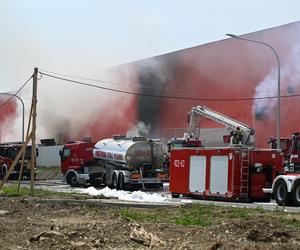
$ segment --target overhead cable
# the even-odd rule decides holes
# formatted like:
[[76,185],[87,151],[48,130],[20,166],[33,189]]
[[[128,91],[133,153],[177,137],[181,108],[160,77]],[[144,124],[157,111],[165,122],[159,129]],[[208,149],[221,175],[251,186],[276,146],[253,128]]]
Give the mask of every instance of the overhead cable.
[[[129,84],[125,84],[121,82],[104,80],[95,79],[83,77],[72,75],[59,73],[51,71],[49,71],[41,69],[39,72],[41,73],[42,72],[53,75],[65,77],[76,79],[89,81],[101,83],[105,84],[118,85],[122,85],[122,86],[126,85],[130,87],[132,87],[132,84],[128,83]],[[156,87],[151,87],[143,86],[143,89],[147,89],[162,90],[168,90],[168,88]],[[185,91],[185,89],[181,88],[173,88],[169,90],[180,91]]]
[[12,93],[11,97],[2,104],[0,105],[0,109],[2,108],[14,98],[15,98],[18,93],[26,86],[33,76],[32,74],[29,79],[13,94]]
[[[160,95],[141,93],[130,91],[111,88],[101,86],[88,83],[71,79],[69,79],[49,74],[39,71],[40,74],[56,79],[73,83],[80,85],[106,90],[115,92],[139,96],[158,98],[175,99],[185,100],[206,101],[222,102],[233,101],[246,101],[257,100],[270,99],[274,99],[278,97],[276,96],[254,97],[244,98],[220,98],[222,99],[214,98],[199,98],[183,96]],[[300,95],[300,94],[295,94],[291,95],[283,95],[279,97],[284,98],[299,97]]]

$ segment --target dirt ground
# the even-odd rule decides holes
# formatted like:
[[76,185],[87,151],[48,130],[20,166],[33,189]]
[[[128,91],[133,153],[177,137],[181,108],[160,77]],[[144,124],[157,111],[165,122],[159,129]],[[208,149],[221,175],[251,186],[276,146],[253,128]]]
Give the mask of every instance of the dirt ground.
[[287,224],[282,224],[259,215],[249,220],[234,219],[210,226],[205,227],[195,226],[181,226],[173,224],[152,222],[135,222],[120,215],[123,208],[113,207],[97,207],[84,205],[76,206],[66,205],[44,204],[34,201],[30,198],[12,197],[0,197],[0,249],[151,249],[253,249],[300,249],[300,239],[299,228],[291,227]]

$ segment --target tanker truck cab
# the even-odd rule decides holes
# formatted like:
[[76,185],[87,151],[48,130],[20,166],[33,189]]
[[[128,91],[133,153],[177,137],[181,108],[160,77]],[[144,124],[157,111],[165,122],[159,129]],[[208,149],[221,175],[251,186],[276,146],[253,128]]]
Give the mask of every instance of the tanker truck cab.
[[[272,196],[276,201],[278,205],[287,205],[300,206],[300,137],[299,133],[294,133],[291,138],[280,138],[280,145],[281,151],[284,156],[284,166],[283,173],[279,173],[272,185]],[[276,139],[271,139],[271,147],[276,149]]]
[[91,171],[87,171],[87,166],[93,163],[93,158],[92,151],[95,143],[83,142],[72,142],[65,144],[60,153],[61,161],[61,165],[62,181],[72,186],[77,186],[81,184],[89,183],[89,178],[90,180],[89,173]]

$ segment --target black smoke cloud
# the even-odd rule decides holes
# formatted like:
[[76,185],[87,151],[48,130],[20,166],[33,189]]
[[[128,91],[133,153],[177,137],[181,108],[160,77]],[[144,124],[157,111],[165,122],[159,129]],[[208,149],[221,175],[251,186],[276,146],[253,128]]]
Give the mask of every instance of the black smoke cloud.
[[138,73],[139,93],[150,96],[138,96],[138,105],[137,110],[138,120],[142,122],[151,128],[150,133],[151,136],[155,136],[157,128],[159,128],[159,119],[162,105],[163,105],[164,98],[150,97],[153,96],[160,96],[166,94],[166,89],[169,84],[173,78],[173,66],[172,62],[165,57],[161,57],[155,58],[148,59],[144,61],[138,65]]

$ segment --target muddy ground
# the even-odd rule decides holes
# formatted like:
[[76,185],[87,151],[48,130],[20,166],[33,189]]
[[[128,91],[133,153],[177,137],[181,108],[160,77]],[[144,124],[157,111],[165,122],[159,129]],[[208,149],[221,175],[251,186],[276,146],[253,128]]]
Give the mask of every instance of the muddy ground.
[[[283,223],[275,219],[267,218],[258,212],[250,219],[230,218],[209,226],[184,226],[173,223],[137,221],[122,216],[122,210],[127,208],[115,207],[97,207],[89,205],[69,205],[43,204],[33,200],[29,197],[0,197],[0,249],[151,249],[268,249],[300,249],[300,240],[299,227],[292,227],[287,223]],[[300,220],[298,215],[291,215],[294,222]],[[147,212],[151,208],[139,208],[139,211]]]

